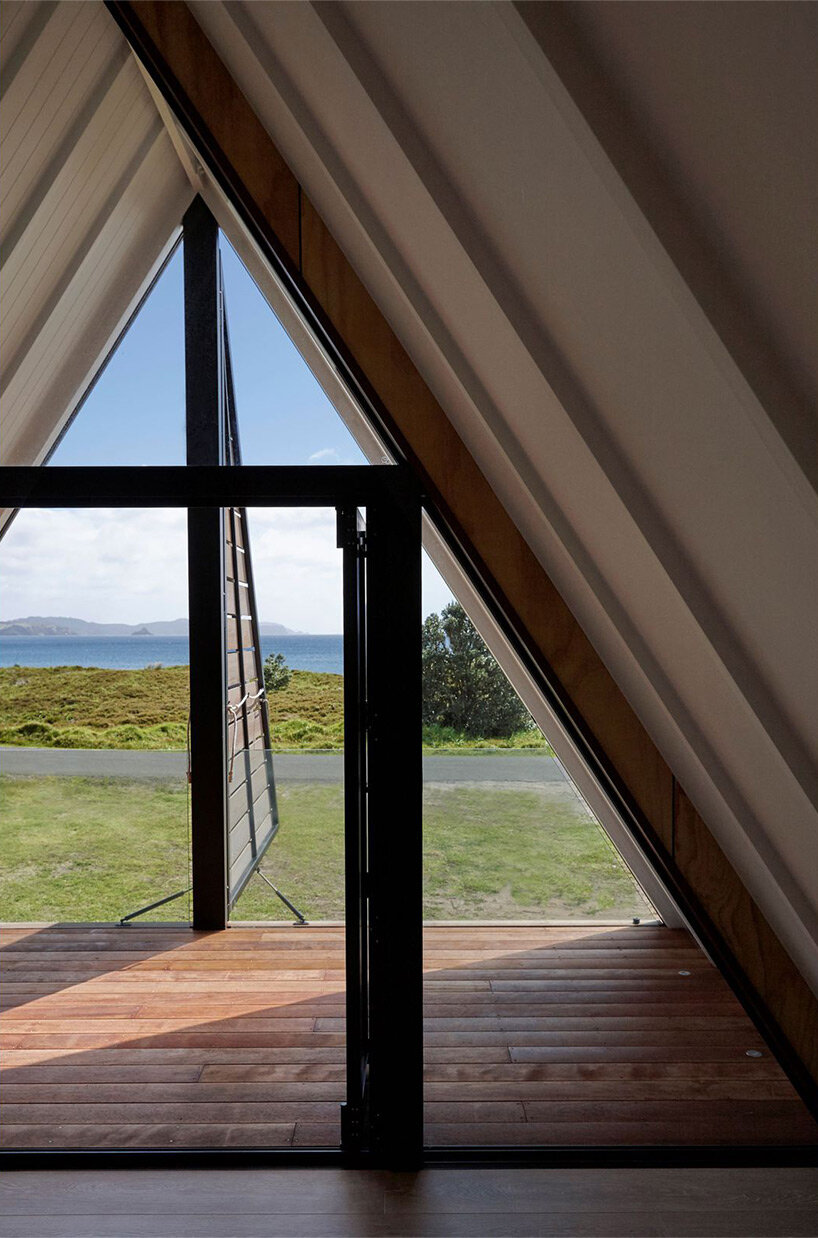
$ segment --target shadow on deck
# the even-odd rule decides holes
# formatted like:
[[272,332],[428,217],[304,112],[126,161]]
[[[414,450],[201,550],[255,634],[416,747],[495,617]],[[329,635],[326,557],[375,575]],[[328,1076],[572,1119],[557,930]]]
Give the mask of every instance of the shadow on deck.
[[[3,1148],[338,1146],[339,1104],[344,1098],[344,930],[320,925],[301,928],[272,924],[205,933],[167,926],[61,926],[0,928],[3,1072],[0,1112]],[[818,1127],[724,982],[685,931],[655,928],[439,926],[425,931],[425,1076],[426,1143],[433,1145],[817,1144]]]

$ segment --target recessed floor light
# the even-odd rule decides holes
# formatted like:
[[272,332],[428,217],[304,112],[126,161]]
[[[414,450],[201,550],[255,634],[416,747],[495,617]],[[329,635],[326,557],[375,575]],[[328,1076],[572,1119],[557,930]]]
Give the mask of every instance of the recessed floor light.
[[755,1049],[750,1049],[745,1051],[745,1055],[751,1058],[759,1058],[763,1057],[762,1051]]

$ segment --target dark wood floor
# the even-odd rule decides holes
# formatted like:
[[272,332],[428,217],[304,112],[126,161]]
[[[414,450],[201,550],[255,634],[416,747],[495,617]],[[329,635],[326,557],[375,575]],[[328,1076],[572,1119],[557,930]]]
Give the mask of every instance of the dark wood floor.
[[689,1168],[529,1169],[485,1167],[426,1169],[417,1173],[325,1168],[221,1169],[18,1171],[0,1175],[0,1238],[444,1238],[791,1238],[818,1237],[818,1181],[812,1168]]
[[[344,1095],[343,936],[341,928],[269,926],[207,934],[162,927],[7,928],[0,931],[3,1073],[0,1112],[3,1147],[334,1146],[339,1140],[338,1106]],[[818,1143],[818,1129],[720,977],[685,933],[661,928],[509,928],[439,926],[426,931],[426,1137],[429,1144]]]

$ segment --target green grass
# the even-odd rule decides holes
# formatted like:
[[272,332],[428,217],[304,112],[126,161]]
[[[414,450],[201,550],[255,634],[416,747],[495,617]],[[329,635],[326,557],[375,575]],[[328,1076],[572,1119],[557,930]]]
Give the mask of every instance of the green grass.
[[184,666],[134,670],[119,670],[77,667],[13,667],[0,668],[0,728],[24,722],[43,722],[58,727],[84,726],[94,729],[124,725],[153,726],[165,723],[186,723],[189,695],[188,667]]
[[646,907],[628,872],[606,836],[569,787],[562,783],[524,790],[438,784],[424,788],[424,893],[426,917],[439,919],[614,918],[646,915]]
[[0,669],[0,743],[22,746],[77,748],[179,749],[185,747],[189,695],[188,668],[184,666],[141,670],[116,670],[74,667],[29,668],[16,666]]
[[[115,920],[137,908],[188,885],[187,787],[181,784],[94,778],[19,777],[0,777],[0,917],[4,920]],[[158,910],[151,919],[185,919],[188,915],[187,898]]]
[[[28,668],[18,666],[0,669],[0,744],[41,747],[107,749],[181,749],[185,748],[189,699],[189,679],[187,666],[129,670],[71,667]],[[295,670],[288,687],[271,695],[270,716],[274,749],[343,749],[343,676]]]
[[[90,778],[23,778],[4,776],[0,781],[0,917],[5,920],[117,920],[125,913],[188,884],[187,789],[173,784]],[[430,919],[620,918],[646,914],[647,906],[602,832],[567,788],[554,784],[538,790],[499,789],[463,785],[426,787],[424,799],[424,915]],[[281,827],[264,863],[274,881],[311,919],[343,918],[343,800],[340,786],[290,784],[279,788]],[[239,919],[290,919],[289,913],[257,877],[252,878],[233,915]],[[150,914],[148,919],[183,920],[189,915],[186,898]]]
[[77,749],[124,750],[182,750],[186,748],[187,738],[186,724],[176,723],[165,723],[154,726],[139,726],[131,724],[104,728],[78,727],[60,727],[46,722],[28,722],[16,726],[0,728],[0,744],[25,747]]
[[[188,666],[120,670],[74,667],[31,668],[17,666],[0,668],[0,745],[86,749],[182,750],[186,747],[189,698]],[[287,687],[272,694],[269,703],[273,749],[282,750],[343,750],[343,677],[337,674],[294,671]],[[423,745],[427,751],[462,754],[494,749],[535,749],[551,753],[550,746],[538,730],[524,731],[507,739],[468,738],[449,728],[433,727],[423,729]]]
[[[341,786],[291,784],[277,788],[280,827],[262,866],[274,883],[308,918],[338,920],[344,918],[343,792]],[[263,882],[256,875],[250,880],[233,913],[233,918],[292,920],[292,916]]]
[[533,750],[548,755],[554,755],[553,750],[545,737],[536,727],[516,733],[509,737],[469,737],[448,727],[424,726],[422,733],[423,751],[440,755],[478,755],[499,750],[506,752],[524,752]]

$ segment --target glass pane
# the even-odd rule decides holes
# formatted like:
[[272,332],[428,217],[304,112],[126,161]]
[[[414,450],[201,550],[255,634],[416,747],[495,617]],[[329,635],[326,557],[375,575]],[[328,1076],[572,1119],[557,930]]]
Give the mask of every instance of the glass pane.
[[[459,608],[446,607],[425,624],[424,872],[425,1142],[430,1145],[563,1146],[800,1143],[815,1141],[815,1124],[724,981],[686,929],[662,925],[601,827],[512,693]],[[438,611],[441,590],[434,580],[435,602],[424,609]]]
[[222,237],[221,245],[234,384],[243,463],[253,465],[331,465],[364,464],[368,462],[333,405],[229,243]]
[[5,1147],[180,1146],[197,1133],[190,1084],[202,1070],[201,1062],[179,1060],[201,1025],[197,983],[185,970],[191,943],[187,723],[189,708],[185,513],[180,511],[44,511],[22,510],[0,544],[0,901],[0,980],[4,1001],[5,1038],[0,1099]]
[[186,460],[185,417],[183,266],[181,246],[175,251],[52,455],[48,464],[66,466],[178,465]]
[[557,760],[549,744],[486,647],[463,608],[455,602],[429,560],[424,555],[423,703],[425,882],[424,916],[427,920],[538,921],[598,919],[623,922],[654,915],[643,894],[600,825]]
[[[0,894],[5,922],[114,923],[149,904],[183,890],[185,895],[150,911],[150,921],[188,922],[190,916],[187,751],[122,750],[117,748],[65,749],[32,746],[55,738],[53,731],[47,737],[30,735],[31,746],[4,747],[0,761],[0,834],[3,852],[0,861]],[[52,687],[58,678],[72,692],[78,679],[62,667],[63,675],[51,675]],[[40,678],[27,669],[28,684],[33,688]],[[10,737],[7,728],[2,734],[4,745]],[[4,689],[7,682],[6,672],[0,672]]]
[[[239,893],[231,914],[231,930],[253,947],[253,962],[263,986],[247,977],[240,993],[231,985],[230,1000],[236,1021],[259,1029],[252,1079],[262,1085],[271,1122],[276,1114],[289,1124],[271,1132],[270,1143],[336,1147],[340,1140],[340,1105],[346,1094],[344,883],[342,553],[337,547],[335,509],[256,509],[227,515],[227,633],[229,862],[232,889]],[[264,696],[259,696],[259,672],[253,616],[259,629]]]
[[[27,510],[21,511],[0,545],[3,613],[0,623],[0,764],[3,778],[5,846],[2,859],[4,919],[35,921],[117,922],[142,906],[189,887],[187,718],[189,709],[185,512],[176,511]],[[155,910],[155,919],[188,920],[187,894]]]
[[[336,544],[335,510],[308,508],[304,509],[250,509],[246,514],[250,542],[262,657],[265,667],[272,760],[280,826],[264,864],[274,881],[311,921],[343,921],[343,620],[342,555]],[[250,880],[233,913],[233,918],[293,921],[293,915],[256,874]],[[237,673],[228,671],[228,680],[237,679]]]

